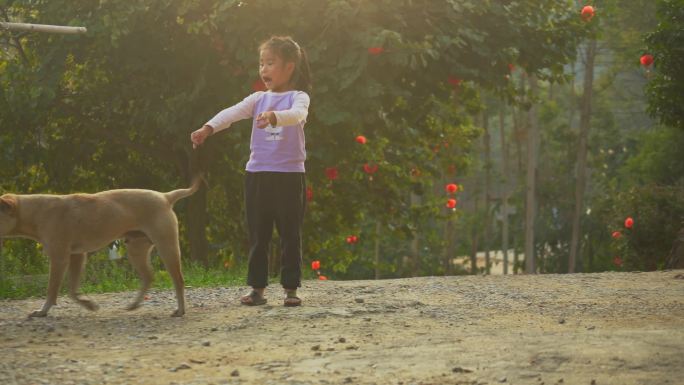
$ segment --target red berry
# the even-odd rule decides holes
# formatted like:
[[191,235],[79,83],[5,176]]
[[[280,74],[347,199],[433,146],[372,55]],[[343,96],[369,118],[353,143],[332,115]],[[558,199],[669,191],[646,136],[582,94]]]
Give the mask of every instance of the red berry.
[[631,217],[629,217],[625,219],[624,226],[629,229],[631,229],[633,227],[634,221]]
[[642,66],[647,67],[653,64],[654,60],[653,56],[649,54],[645,54],[640,57],[640,62]]
[[459,86],[462,82],[463,81],[459,78],[451,76],[449,76],[447,80],[449,84],[453,86],[455,88]]
[[364,171],[368,174],[373,174],[378,170],[378,166],[377,164],[373,165],[369,165],[367,162],[363,167]]
[[328,178],[328,179],[333,180],[334,180],[338,178],[338,171],[336,167],[327,167],[325,171]]

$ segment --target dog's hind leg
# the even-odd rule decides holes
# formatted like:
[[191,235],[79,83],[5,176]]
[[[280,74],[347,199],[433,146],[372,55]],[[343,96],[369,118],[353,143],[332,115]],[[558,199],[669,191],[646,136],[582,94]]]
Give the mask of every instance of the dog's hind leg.
[[95,311],[99,308],[97,304],[90,300],[81,298],[79,291],[80,283],[82,274],[85,267],[86,259],[86,253],[81,253],[79,254],[72,254],[70,258],[69,269],[69,296],[71,298],[82,306],[91,311]]
[[54,251],[54,249],[45,250],[50,259],[49,276],[47,296],[46,301],[41,309],[33,312],[28,317],[45,317],[52,306],[56,305],[58,293],[66,270],[70,262],[69,254],[65,251]]
[[177,317],[183,316],[185,312],[184,280],[181,268],[181,257],[178,237],[177,220],[170,222],[168,228],[160,234],[162,236],[151,237],[168,273],[172,280],[174,285],[178,307],[172,316]]
[[172,313],[172,316],[177,317],[183,316],[185,313],[184,279],[182,274],[181,265],[180,250],[176,239],[175,245],[155,245],[161,257],[167,271],[173,282],[175,290],[178,305],[177,310]]
[[153,276],[152,269],[150,265],[150,252],[153,246],[151,242],[145,235],[141,236],[126,236],[126,247],[129,260],[139,274],[141,281],[141,287],[136,298],[126,309],[129,310],[133,310],[139,307],[144,299],[145,294],[149,289],[153,280]]

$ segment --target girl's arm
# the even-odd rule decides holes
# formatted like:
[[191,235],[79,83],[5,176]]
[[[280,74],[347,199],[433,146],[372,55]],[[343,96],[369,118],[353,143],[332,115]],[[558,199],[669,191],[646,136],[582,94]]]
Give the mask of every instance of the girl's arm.
[[213,134],[214,134],[229,127],[234,122],[252,117],[256,102],[261,92],[257,92],[248,96],[242,101],[232,106],[221,111],[204,125],[213,128]]
[[277,111],[273,111],[276,122],[270,122],[275,126],[289,126],[298,124],[301,122],[305,122],[308,115],[308,110],[310,102],[309,96],[304,92],[298,92],[294,98],[292,108],[288,110]]

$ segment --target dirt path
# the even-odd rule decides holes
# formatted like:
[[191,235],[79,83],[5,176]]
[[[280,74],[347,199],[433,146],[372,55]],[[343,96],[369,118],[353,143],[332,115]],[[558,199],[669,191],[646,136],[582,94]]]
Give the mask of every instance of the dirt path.
[[235,301],[244,288],[188,289],[189,310],[183,319],[168,317],[176,304],[171,291],[156,291],[137,312],[121,310],[134,293],[118,293],[92,296],[101,306],[100,312],[87,312],[64,297],[45,319],[27,319],[26,314],[42,305],[42,299],[0,302],[0,384],[454,384],[682,384],[684,380],[684,279],[675,278],[682,270],[650,273],[613,273],[562,275],[435,277],[374,281],[307,281],[301,293],[306,305],[300,308],[283,308],[279,289],[268,292],[269,306],[243,307]]

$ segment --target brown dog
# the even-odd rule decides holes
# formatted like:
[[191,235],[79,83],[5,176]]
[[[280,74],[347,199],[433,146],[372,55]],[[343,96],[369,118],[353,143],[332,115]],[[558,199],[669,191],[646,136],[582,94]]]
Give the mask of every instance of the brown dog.
[[18,237],[29,238],[41,243],[50,261],[50,267],[47,298],[42,308],[30,314],[31,317],[45,317],[52,306],[56,304],[57,297],[65,271],[68,266],[70,278],[69,297],[90,310],[97,310],[95,302],[81,298],[79,293],[80,277],[85,266],[86,254],[103,248],[116,239],[125,238],[129,260],[140,275],[142,284],[137,297],[127,309],[131,310],[140,306],[151,284],[153,275],[150,263],[150,252],[155,246],[174,284],[178,306],[172,316],[183,316],[185,312],[184,282],[181,267],[177,217],[172,209],[175,202],[194,193],[199,187],[201,178],[195,178],[191,187],[164,193],[149,190],[133,189],[111,190],[92,194],[48,195],[41,194],[29,195],[7,194],[0,196],[0,237]]

